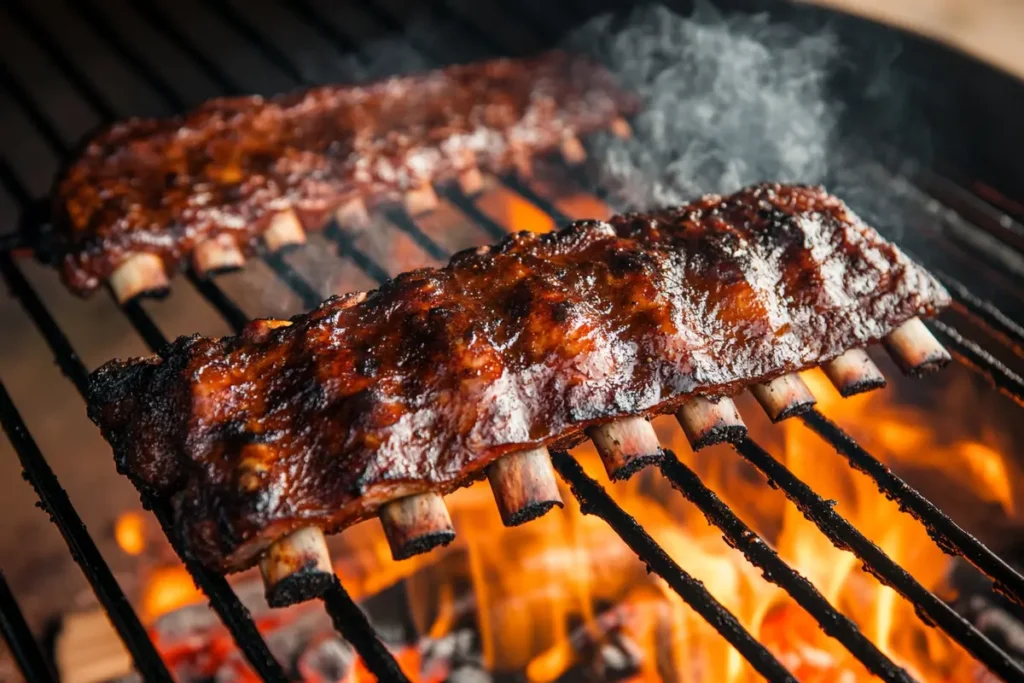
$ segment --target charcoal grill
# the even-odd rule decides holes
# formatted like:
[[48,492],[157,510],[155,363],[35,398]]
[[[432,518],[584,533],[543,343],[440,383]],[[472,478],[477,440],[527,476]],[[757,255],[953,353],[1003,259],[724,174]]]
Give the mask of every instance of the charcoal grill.
[[[145,26],[223,94],[242,94],[258,83],[268,92],[325,80],[344,80],[344,74],[314,72],[278,33],[280,17],[334,49],[339,62],[366,65],[377,58],[366,53],[366,38],[406,32],[410,52],[423,67],[500,54],[528,53],[557,41],[567,28],[606,8],[598,4],[527,2],[510,9],[484,3],[431,2],[419,7],[446,29],[435,33],[407,31],[411,9],[391,0],[366,0],[338,8],[325,2],[247,3],[214,0],[189,7],[203,18],[206,33],[217,29],[258,55],[258,64],[224,64],[160,3],[86,1],[59,6],[82,31],[90,32],[152,95],[158,114],[184,110],[199,100],[147,51],[125,36],[130,26]],[[1024,380],[1012,368],[1024,355],[1024,329],[1017,323],[1024,301],[1013,280],[1022,275],[1015,257],[1024,253],[1024,208],[1006,197],[1024,197],[1024,172],[1017,157],[999,154],[1024,136],[1012,124],[1024,109],[1024,86],[941,47],[907,36],[906,68],[944,74],[941,94],[931,87],[923,96],[948,103],[967,96],[973,105],[950,114],[954,136],[937,143],[931,170],[916,172],[909,180],[948,209],[923,216],[961,246],[923,259],[951,290],[955,306],[931,328],[958,360],[986,377],[998,389],[1024,406]],[[856,554],[870,572],[910,601],[925,619],[948,634],[994,673],[1008,680],[1024,680],[1020,664],[913,578],[758,444],[747,438],[735,450],[776,484],[833,543]],[[146,681],[171,681],[170,674],[5,388],[0,383],[0,419],[25,472]],[[660,470],[767,578],[782,587],[865,666],[885,681],[907,681],[910,677],[833,608],[811,584],[786,564],[681,462],[668,452]],[[719,631],[769,681],[793,680],[775,657],[678,564],[566,453],[553,453],[553,462],[585,511],[605,519],[637,555]],[[826,416],[813,409],[799,419],[925,526],[944,551],[964,558],[993,580],[996,590],[1024,605],[1024,577],[876,459]],[[50,61],[78,103],[104,122],[136,113],[116,104],[100,84],[102,76],[79,63],[38,6],[16,1],[3,4],[3,13]],[[87,370],[62,327],[23,272],[28,251],[18,232],[8,232],[0,239],[0,272],[10,291],[45,340],[63,373],[81,394],[86,390]],[[181,557],[255,671],[267,681],[288,679],[225,579]],[[360,610],[337,579],[322,599],[339,633],[352,643],[380,681],[407,680]],[[75,138],[61,130],[35,83],[22,78],[12,65],[0,62],[0,88],[57,159],[66,157]],[[53,674],[0,573],[0,628],[28,681],[53,680]],[[45,216],[45,205],[27,189],[27,169],[0,157],[0,185],[21,212],[23,226],[30,230]],[[389,268],[333,223],[324,232],[340,258],[375,282],[388,278]],[[285,256],[264,256],[269,272],[307,308],[318,304],[323,294]],[[186,275],[190,286],[237,332],[250,318],[217,281]],[[387,210],[386,220],[433,260],[446,260],[452,250],[399,207]],[[480,239],[499,239],[508,231],[459,190],[451,187],[442,196],[480,230]],[[122,307],[123,314],[145,344],[157,354],[169,342],[147,306],[136,301]],[[499,183],[561,224],[569,222],[550,197],[515,177],[498,178]],[[796,22],[821,19],[819,11],[770,3],[777,17]],[[865,22],[841,18],[856,43],[885,30]],[[167,530],[169,512],[155,501],[144,501]],[[946,268],[967,274],[963,283],[946,274]],[[924,250],[924,243],[906,239],[909,250]],[[265,69],[265,78],[251,78],[253,69]]]

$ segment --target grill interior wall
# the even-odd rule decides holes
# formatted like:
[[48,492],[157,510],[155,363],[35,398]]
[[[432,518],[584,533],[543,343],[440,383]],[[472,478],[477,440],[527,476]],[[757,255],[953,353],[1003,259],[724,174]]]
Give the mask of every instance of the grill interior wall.
[[[85,416],[79,396],[54,366],[51,352],[17,302],[0,296],[0,374],[41,446],[129,595],[133,592],[131,566],[115,548],[111,530],[115,514],[139,503],[135,490],[110,467],[109,450]],[[48,0],[25,5],[28,15],[89,78],[89,82],[117,114],[163,115],[223,93],[223,83],[155,28],[127,2],[89,2],[76,11],[69,3]],[[14,11],[3,8],[0,12],[0,87],[7,91],[0,114],[0,144],[18,179],[32,197],[44,195],[58,167],[53,142],[68,148],[101,121],[101,115],[35,39]],[[300,82],[349,81],[353,62],[342,57],[337,46],[275,2],[231,3],[298,67],[296,75],[225,19],[223,12],[195,2],[156,3],[238,90],[269,94],[295,88]],[[24,608],[34,620],[58,607],[92,602],[91,594],[55,528],[35,507],[35,493],[20,480],[16,458],[7,440],[0,440],[0,481],[6,482],[0,505],[6,523],[0,527],[0,543],[6,572]],[[335,243],[316,235],[309,245],[286,259],[314,285],[319,296],[376,286],[361,257],[369,257],[391,275],[433,260],[415,238],[391,222],[382,221],[375,235],[357,238],[354,253],[337,255]],[[19,265],[91,369],[113,356],[147,355],[147,348],[109,297],[101,294],[84,303],[64,291],[51,270],[24,260]],[[249,316],[286,317],[307,308],[303,301],[281,284],[263,262],[253,259],[242,272],[218,278],[218,283]],[[183,334],[227,334],[230,328],[196,290],[179,278],[168,300],[143,305],[167,337]],[[472,23],[500,26],[498,46],[471,37],[457,21],[445,30],[461,39],[451,59],[478,57],[492,49],[528,51],[537,42],[531,28],[538,15],[506,14],[496,23],[497,9],[476,5],[465,9]],[[332,28],[357,42],[385,34],[382,18],[408,11],[389,2],[359,10],[318,1],[316,10],[332,19]],[[457,235],[431,234],[448,249],[491,241],[494,236],[465,217],[467,229]],[[52,124],[55,141],[49,139],[13,95],[19,84]],[[423,68],[429,62],[411,49],[404,55],[381,54],[380,70]],[[1005,302],[1020,304],[1015,287],[1004,274],[976,272]],[[14,227],[19,211],[15,196],[0,190],[0,230]],[[967,271],[985,258],[958,252],[962,247],[952,240],[950,262]],[[140,72],[104,34],[112,30],[129,52],[145,56]],[[413,37],[445,44],[446,31],[414,33]],[[959,221],[922,210],[918,220]],[[146,75],[147,69],[170,87],[166,91]],[[447,203],[445,210],[458,215],[460,210]],[[552,33],[557,18],[542,33]]]

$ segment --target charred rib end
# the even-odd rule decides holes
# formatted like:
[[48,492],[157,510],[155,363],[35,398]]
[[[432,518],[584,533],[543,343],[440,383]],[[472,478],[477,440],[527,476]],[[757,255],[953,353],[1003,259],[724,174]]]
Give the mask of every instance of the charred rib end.
[[449,513],[441,495],[432,492],[407,497],[389,502],[380,508],[379,516],[394,559],[401,560],[426,552],[436,547],[446,545],[454,540],[455,532]]
[[542,447],[506,455],[488,466],[487,474],[503,523],[507,526],[515,526],[543,515],[555,506],[562,506],[563,503],[547,447]]
[[655,432],[649,421],[640,417],[631,417],[588,428],[586,433],[592,439],[611,480],[625,480],[646,466],[659,461],[663,454]]
[[272,217],[263,237],[264,244],[270,253],[276,253],[295,248],[306,243],[307,236],[298,216],[293,209],[278,212]]
[[695,451],[718,444],[727,443],[736,443],[747,437],[747,429],[745,425],[721,425],[712,428],[704,433],[703,436],[691,442],[691,448]]
[[322,571],[312,562],[303,568],[272,586],[266,585],[265,598],[269,606],[275,608],[286,607],[317,598],[323,595],[331,585],[335,574]]
[[193,268],[199,277],[208,277],[240,269],[245,264],[245,257],[230,234],[224,233],[195,246],[192,257]]
[[147,253],[138,253],[128,257],[110,276],[109,281],[112,290],[119,304],[125,304],[139,297],[156,298],[165,298],[169,292],[169,280],[162,260],[158,255]]
[[634,475],[649,466],[660,464],[664,457],[664,452],[660,450],[657,453],[640,456],[634,458],[624,465],[620,467],[613,472],[609,472],[609,478],[613,481],[627,481]]
[[778,377],[768,382],[751,386],[751,391],[772,422],[776,423],[808,411],[816,404],[816,400],[810,390],[799,376],[795,373]]
[[840,394],[845,398],[861,393],[885,387],[887,382],[881,372],[863,349],[851,349],[838,357],[822,365],[822,369],[830,381]]
[[414,556],[428,552],[434,548],[446,546],[452,542],[456,536],[454,530],[430,533],[410,539],[400,546],[390,543],[393,559],[397,561],[408,559]]
[[913,377],[922,376],[943,368],[951,361],[951,356],[919,318],[912,318],[901,325],[884,338],[883,343],[891,356],[904,373]]
[[747,429],[734,403],[730,398],[723,397],[715,401],[697,395],[685,403],[676,413],[676,417],[694,451],[720,443],[732,443],[742,440],[747,435]]
[[284,607],[318,597],[331,585],[334,577],[333,569],[325,538],[320,528],[311,526],[299,529],[276,541],[268,548],[260,562],[260,568],[264,583],[266,600],[271,607]]

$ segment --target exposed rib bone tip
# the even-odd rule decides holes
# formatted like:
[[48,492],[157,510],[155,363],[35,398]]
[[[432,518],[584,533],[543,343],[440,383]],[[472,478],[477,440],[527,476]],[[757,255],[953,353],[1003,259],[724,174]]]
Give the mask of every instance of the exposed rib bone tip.
[[850,349],[838,357],[823,364],[822,369],[832,384],[843,397],[848,397],[861,393],[881,388],[886,386],[886,381],[883,375],[864,349]]
[[807,411],[815,405],[816,400],[810,390],[796,373],[781,376],[762,384],[755,384],[750,387],[751,392],[773,422],[778,422]]
[[493,462],[487,468],[487,474],[503,523],[507,526],[516,526],[541,516],[556,506],[562,507],[563,503],[548,449],[542,446],[532,449],[508,454]]
[[625,480],[646,466],[660,460],[663,454],[656,433],[648,420],[640,417],[630,417],[587,428],[587,435],[592,439],[611,480]]
[[394,559],[401,560],[430,551],[435,547],[447,545],[455,539],[455,532],[450,516],[442,496],[434,491],[410,496],[392,501],[380,507],[379,516]]
[[569,136],[564,138],[561,144],[561,151],[563,158],[568,165],[578,165],[584,162],[587,157],[586,151],[579,139],[574,136]]
[[159,298],[167,295],[169,291],[169,280],[162,260],[155,254],[142,252],[131,255],[114,270],[109,279],[109,283],[118,303],[123,304],[141,296]]
[[918,318],[912,318],[898,327],[883,339],[883,344],[893,359],[904,373],[915,377],[939,370],[951,361],[951,356],[922,321]]
[[192,257],[193,269],[198,276],[204,277],[239,269],[244,265],[246,258],[230,233],[221,233],[215,237],[198,244],[193,251]]
[[360,198],[353,198],[338,208],[335,213],[335,217],[339,225],[348,228],[356,230],[364,229],[370,226],[372,222],[370,214],[364,201]]
[[694,451],[719,443],[735,443],[746,437],[747,429],[732,399],[727,397],[722,397],[714,401],[702,396],[695,396],[682,405],[676,413],[676,417]]
[[609,127],[613,134],[622,139],[628,139],[632,137],[632,130],[628,121],[625,118],[619,117],[612,121]]
[[277,213],[271,217],[267,230],[263,234],[263,241],[269,251],[273,253],[289,248],[299,246],[306,243],[306,233],[297,214],[293,210],[289,209]]
[[323,594],[331,585],[335,575],[324,535],[320,528],[312,526],[299,529],[276,541],[266,550],[260,562],[260,568],[264,584],[267,603],[272,607],[284,607],[316,598]]
[[431,185],[424,184],[416,188],[406,191],[404,198],[405,209],[410,216],[419,216],[430,212],[437,208],[439,201],[437,196]]
[[483,188],[483,176],[478,168],[473,167],[461,171],[458,177],[458,183],[462,193],[468,196],[473,196],[480,193]]

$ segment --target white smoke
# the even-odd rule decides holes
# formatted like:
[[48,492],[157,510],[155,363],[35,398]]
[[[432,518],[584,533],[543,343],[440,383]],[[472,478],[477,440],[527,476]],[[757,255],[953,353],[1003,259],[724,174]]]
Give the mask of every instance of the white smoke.
[[[567,38],[566,47],[593,55],[614,71],[623,85],[641,96],[642,110],[633,120],[634,136],[626,141],[607,134],[593,138],[593,172],[616,208],[642,210],[685,202],[708,192],[728,193],[755,182],[768,181],[828,184],[833,191],[856,195],[861,182],[855,154],[839,125],[846,109],[843,100],[830,91],[830,81],[848,65],[836,35],[827,25],[808,32],[789,23],[772,22],[767,15],[723,15],[703,4],[693,16],[684,17],[662,6],[639,7],[621,24],[608,15],[590,21]],[[877,102],[894,101],[886,70],[891,55],[869,67],[879,72],[864,87],[863,98]]]

